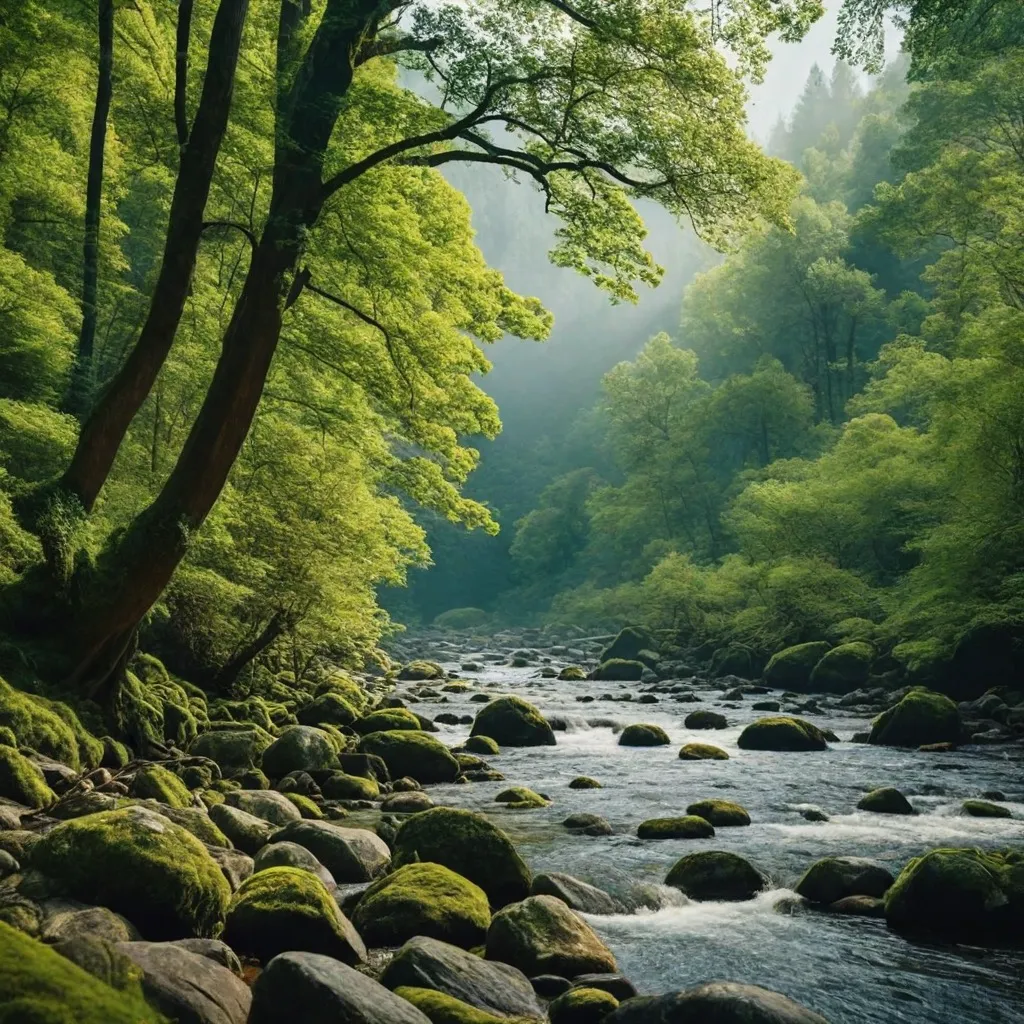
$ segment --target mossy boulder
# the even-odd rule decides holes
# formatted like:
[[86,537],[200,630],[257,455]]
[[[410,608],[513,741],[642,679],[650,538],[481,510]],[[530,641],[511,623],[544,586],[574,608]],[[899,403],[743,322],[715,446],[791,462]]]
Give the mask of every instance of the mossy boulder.
[[669,736],[660,726],[644,723],[634,723],[625,727],[619,737],[619,746],[648,747],[668,745],[670,741]]
[[406,730],[418,731],[422,729],[419,718],[412,712],[405,708],[396,707],[377,710],[358,720],[354,725],[355,730],[363,736],[375,732]]
[[291,793],[284,794],[289,801],[294,805],[299,812],[301,817],[307,819],[318,820],[324,818],[324,813],[320,806],[309,797],[299,793]]
[[725,676],[735,676],[745,679],[752,679],[759,674],[757,668],[757,660],[750,649],[741,645],[734,644],[716,649],[713,653],[709,665],[709,674],[716,679]]
[[809,689],[812,672],[818,663],[830,649],[828,642],[810,642],[786,648],[776,653],[770,658],[764,670],[764,682],[773,688],[805,692]]
[[728,721],[724,715],[710,710],[698,710],[687,715],[684,721],[684,726],[688,729],[700,730],[723,729],[728,728]]
[[250,856],[254,855],[269,842],[277,827],[269,822],[237,807],[232,807],[225,802],[210,806],[208,812],[212,821],[230,840],[233,845]]
[[572,779],[567,786],[571,789],[579,790],[594,789],[599,789],[603,788],[601,783],[597,780],[587,776],[577,776]]
[[120,990],[113,988],[50,947],[0,921],[0,1021],[4,1024],[165,1024],[165,1018],[144,1001],[137,981]]
[[619,1005],[619,1001],[609,992],[596,988],[579,987],[571,989],[553,1000],[549,1007],[549,1019],[552,1024],[599,1024]]
[[56,802],[57,797],[47,784],[41,770],[31,761],[11,746],[0,746],[0,796],[30,808],[39,809],[48,807]]
[[594,670],[592,679],[600,681],[640,681],[647,666],[639,660],[613,658],[601,662]]
[[400,826],[394,842],[394,864],[401,866],[419,861],[441,864],[478,885],[487,895],[492,906],[501,907],[528,896],[530,884],[530,873],[509,838],[482,815],[468,811],[437,807],[412,816]]
[[339,693],[329,691],[315,698],[296,712],[296,718],[300,724],[315,726],[326,723],[337,726],[352,726],[358,718],[358,711]]
[[724,750],[714,745],[702,743],[688,743],[681,748],[678,755],[681,760],[729,760],[729,754]]
[[687,807],[687,814],[702,818],[715,827],[726,827],[749,826],[751,820],[748,812],[740,804],[722,799],[706,799],[692,804]]
[[601,653],[599,661],[604,662],[614,659],[635,660],[642,651],[656,648],[657,644],[651,635],[647,631],[637,627],[627,626],[619,632],[613,640]]
[[558,679],[564,681],[581,681],[586,679],[587,675],[584,669],[578,666],[573,665],[562,668],[558,673]]
[[559,899],[546,895],[537,895],[506,907],[494,916],[487,934],[486,958],[510,964],[528,975],[554,974],[569,978],[588,973],[610,973],[616,970],[616,958],[588,924]]
[[460,607],[451,609],[436,616],[433,623],[438,628],[458,631],[476,629],[486,626],[490,621],[490,616],[485,610],[475,607]]
[[424,1014],[432,1024],[507,1024],[508,1018],[493,1014],[464,1002],[446,993],[427,988],[400,986],[394,990],[395,994]]
[[353,922],[366,941],[373,946],[397,946],[416,936],[430,937],[467,949],[483,943],[491,917],[487,896],[481,888],[443,865],[423,862],[406,865],[373,883],[360,898],[353,915]]
[[340,771],[336,771],[324,778],[321,784],[321,790],[325,798],[331,800],[375,800],[380,798],[380,787],[376,779],[353,775]]
[[828,1024],[825,1018],[779,993],[754,985],[732,982],[714,981],[681,991],[671,992],[655,997],[640,997],[626,1000],[606,1018],[607,1024]]
[[790,716],[769,716],[757,720],[744,728],[737,741],[740,749],[767,751],[800,752],[827,750],[827,741],[824,733],[817,727],[803,719]]
[[136,773],[131,786],[132,795],[141,799],[151,799],[175,808],[185,808],[193,805],[192,797],[188,789],[180,778],[165,768],[155,764],[144,767]]
[[915,813],[914,808],[907,799],[898,789],[891,787],[883,787],[871,791],[863,796],[857,803],[857,809],[876,813],[905,815],[911,815]]
[[877,899],[883,897],[895,880],[887,868],[877,862],[865,858],[836,856],[824,858],[814,863],[804,874],[795,887],[796,892],[813,903],[829,905],[851,896],[864,896]]
[[204,757],[214,761],[225,773],[250,768],[258,762],[262,753],[273,741],[273,737],[264,730],[254,725],[247,728],[242,728],[233,723],[226,723],[227,728],[215,728],[198,736],[190,745],[188,749],[190,755]]
[[810,689],[816,693],[846,694],[861,687],[867,682],[876,653],[874,647],[866,641],[852,641],[833,648],[825,653],[814,667],[810,677]]
[[502,746],[521,747],[555,745],[556,741],[550,725],[536,707],[519,697],[505,696],[492,701],[477,714],[472,727],[471,736],[483,735],[489,737]]
[[1012,813],[1009,808],[986,800],[968,799],[963,801],[962,808],[968,816],[990,818],[1012,818]]
[[744,858],[729,851],[707,850],[685,856],[675,863],[666,876],[665,884],[678,889],[691,898],[700,901],[738,901],[750,899],[766,887],[766,878]]
[[511,787],[498,793],[495,797],[495,802],[503,803],[511,809],[518,809],[539,808],[549,806],[550,800],[526,787]]
[[342,913],[330,892],[316,875],[303,869],[281,866],[261,870],[245,881],[231,900],[225,923],[224,940],[237,952],[254,956],[265,964],[279,953],[297,951],[323,954],[352,965],[363,962],[366,956],[366,948],[359,935]]
[[275,791],[265,790],[243,790],[234,791],[226,795],[225,804],[246,812],[274,825],[284,826],[303,817],[296,806],[289,800],[287,795]]
[[76,769],[97,764],[102,756],[102,745],[95,741],[100,748],[94,759],[83,759],[78,737],[89,735],[68,707],[16,689],[0,677],[0,725],[10,729],[21,746],[27,747]]
[[906,694],[901,701],[878,716],[872,724],[868,742],[879,745],[913,747],[942,742],[956,743],[962,739],[963,728],[957,705],[946,696],[924,689],[915,689]]
[[1024,938],[1024,854],[1016,851],[987,851],[954,848],[934,850],[909,862],[885,896],[885,917],[890,927],[901,932],[931,934],[949,941],[989,945],[1008,941],[1019,945]]
[[286,826],[274,834],[274,842],[293,842],[309,850],[330,872],[339,885],[372,881],[389,868],[391,855],[387,845],[379,836],[365,828],[347,828],[328,821],[314,821],[304,819]]
[[714,827],[706,818],[689,814],[684,816],[650,819],[638,825],[637,836],[641,839],[695,839],[710,838],[715,835]]
[[51,829],[32,848],[29,862],[71,898],[108,907],[131,920],[145,937],[156,940],[189,937],[213,937],[218,933],[231,892],[225,877],[202,843],[185,829],[162,816],[138,806],[72,819]]
[[334,769],[338,767],[337,748],[329,735],[323,730],[308,726],[293,726],[288,728],[268,747],[263,751],[262,769],[272,779],[279,779],[295,771],[310,771]]
[[477,734],[469,736],[463,745],[463,749],[471,753],[488,756],[496,756],[500,754],[500,747],[498,743],[490,737],[482,734]]
[[439,680],[445,678],[445,671],[438,663],[424,660],[414,660],[402,667],[398,674],[399,680],[408,681]]
[[426,733],[408,730],[395,730],[371,733],[360,740],[358,751],[380,757],[385,763],[391,776],[397,778],[409,776],[424,784],[450,782],[459,775],[459,766],[455,757],[446,746]]

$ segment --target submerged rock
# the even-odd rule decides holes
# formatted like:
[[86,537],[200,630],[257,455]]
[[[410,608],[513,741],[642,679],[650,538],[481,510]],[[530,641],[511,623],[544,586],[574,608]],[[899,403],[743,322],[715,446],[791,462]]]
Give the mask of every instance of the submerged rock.
[[587,776],[577,776],[568,783],[570,789],[598,789],[602,788],[601,783],[595,779]]
[[608,893],[573,876],[558,872],[536,874],[531,885],[531,895],[548,895],[558,898],[573,910],[583,913],[599,915],[608,915],[620,913],[625,909],[621,903]]
[[709,729],[724,729],[728,727],[728,722],[724,715],[708,710],[700,710],[690,713],[684,720],[685,728],[698,730]]
[[962,806],[964,812],[971,816],[991,818],[1012,818],[1012,813],[1010,809],[985,800],[969,799],[963,801]]
[[569,815],[562,823],[563,827],[573,832],[594,836],[613,835],[613,830],[609,822],[604,818],[595,814],[583,812],[579,812]]

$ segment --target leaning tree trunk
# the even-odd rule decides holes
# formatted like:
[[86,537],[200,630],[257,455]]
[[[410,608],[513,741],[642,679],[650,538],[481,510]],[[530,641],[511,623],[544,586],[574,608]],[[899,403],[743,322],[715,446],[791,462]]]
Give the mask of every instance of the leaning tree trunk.
[[242,34],[250,0],[221,0],[211,37],[206,75],[194,125],[182,153],[171,206],[163,259],[146,320],[136,344],[84,423],[74,455],[61,481],[61,488],[78,499],[87,512],[92,509],[130,424],[150,392],[170,350],[182,315],[203,228],[203,216],[220,147],[227,127]]
[[277,610],[260,633],[241,648],[214,674],[210,682],[210,688],[216,693],[225,693],[234,683],[244,668],[271,646],[291,625],[289,617],[283,610]]
[[99,251],[106,136],[113,89],[112,80],[114,29],[114,0],[100,0],[98,8],[99,57],[97,90],[91,130],[86,195],[83,259],[82,320],[75,363],[64,405],[67,410],[81,417],[87,413],[94,380],[94,348],[98,316]]

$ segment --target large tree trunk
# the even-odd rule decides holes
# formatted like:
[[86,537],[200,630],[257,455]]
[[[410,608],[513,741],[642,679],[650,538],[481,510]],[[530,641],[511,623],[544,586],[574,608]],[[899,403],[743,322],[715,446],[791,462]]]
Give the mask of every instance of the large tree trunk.
[[113,89],[112,80],[114,28],[114,0],[99,0],[98,15],[99,60],[97,90],[91,129],[86,195],[83,258],[82,317],[77,353],[65,404],[69,411],[81,417],[88,411],[94,379],[94,349],[98,315],[99,248],[106,136]]
[[90,511],[109,473],[129,425],[150,392],[170,350],[181,318],[203,227],[203,216],[219,151],[227,126],[248,0],[221,0],[211,35],[207,70],[196,118],[182,155],[171,206],[163,259],[147,317],[137,343],[84,424],[75,453],[60,483],[63,490],[77,497],[86,511]]

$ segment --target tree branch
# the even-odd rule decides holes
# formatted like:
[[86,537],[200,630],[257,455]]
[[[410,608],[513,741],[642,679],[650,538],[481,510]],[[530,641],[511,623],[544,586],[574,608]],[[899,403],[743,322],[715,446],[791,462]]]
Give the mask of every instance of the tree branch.
[[186,100],[187,96],[188,57],[190,41],[191,22],[195,0],[179,0],[176,42],[174,112],[177,137],[179,148],[183,148],[188,143],[189,131]]
[[235,222],[227,221],[210,221],[202,223],[202,231],[204,232],[209,229],[222,228],[226,228],[236,230],[244,234],[253,250],[255,250],[258,244],[255,235],[250,229],[243,225]]
[[437,38],[418,39],[411,36],[397,36],[388,38],[380,38],[367,41],[357,54],[354,62],[357,67],[375,58],[393,55],[397,53],[413,51],[429,53],[439,47],[444,40]]
[[599,30],[600,26],[598,22],[584,14],[568,3],[563,0],[544,0],[542,1],[558,10],[579,24],[594,31]]

